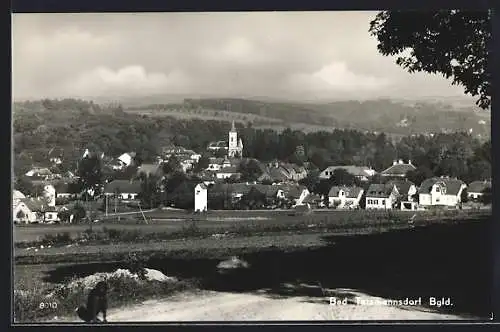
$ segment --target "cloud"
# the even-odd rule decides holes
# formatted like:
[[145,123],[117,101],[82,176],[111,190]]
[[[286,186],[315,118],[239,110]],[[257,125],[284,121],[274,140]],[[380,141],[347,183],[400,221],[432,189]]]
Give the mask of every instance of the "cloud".
[[99,67],[87,72],[82,73],[74,80],[70,80],[55,89],[54,94],[58,91],[64,91],[65,94],[73,96],[99,96],[105,94],[117,95],[130,94],[138,95],[142,92],[147,94],[152,93],[166,93],[176,91],[180,91],[189,84],[188,78],[180,71],[173,71],[167,75],[163,73],[155,72],[147,72],[141,65],[133,65],[114,70],[104,67]]
[[355,73],[350,70],[344,62],[333,62],[310,74],[299,73],[291,76],[289,82],[292,88],[296,90],[305,90],[323,92],[335,91],[340,92],[350,91],[361,92],[386,89],[391,83],[389,79]]
[[397,97],[401,94],[416,95],[431,92],[444,95],[456,94],[456,88],[447,80],[426,74],[410,74],[394,63],[396,59],[380,55],[377,50],[377,42],[368,32],[369,23],[376,12],[265,12],[227,13],[157,13],[17,14],[13,14],[13,94],[15,98],[52,96],[63,97],[68,94],[103,96],[109,94],[144,96],[157,93],[218,94],[240,96],[297,97],[352,93],[374,96],[380,95]]

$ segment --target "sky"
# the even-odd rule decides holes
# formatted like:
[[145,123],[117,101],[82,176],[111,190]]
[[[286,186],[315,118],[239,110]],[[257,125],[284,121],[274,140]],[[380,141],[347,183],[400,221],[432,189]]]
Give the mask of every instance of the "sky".
[[376,51],[377,39],[368,33],[369,24],[377,12],[356,12],[336,11],[338,12],[161,13],[12,14],[12,74],[14,99],[117,96],[140,97],[163,94],[232,97],[263,97],[294,100],[309,100],[367,98],[419,98],[427,96],[459,97],[464,96],[462,88],[439,76],[425,73],[410,74],[395,64],[395,58],[383,56]]

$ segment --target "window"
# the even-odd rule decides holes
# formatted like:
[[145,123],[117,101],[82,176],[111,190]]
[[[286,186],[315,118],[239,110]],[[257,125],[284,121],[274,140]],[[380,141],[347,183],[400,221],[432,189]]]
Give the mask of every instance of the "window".
[[436,186],[435,191],[437,193],[441,192],[440,191],[440,188]]

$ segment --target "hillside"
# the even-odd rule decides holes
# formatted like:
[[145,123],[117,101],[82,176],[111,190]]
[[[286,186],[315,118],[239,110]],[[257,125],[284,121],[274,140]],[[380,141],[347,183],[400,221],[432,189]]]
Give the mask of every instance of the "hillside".
[[[327,103],[276,102],[245,99],[223,98],[205,98],[203,99],[184,99],[184,103],[170,104],[159,104],[127,108],[128,112],[148,111],[148,115],[159,116],[167,113],[171,116],[182,117],[182,114],[197,117],[209,117],[215,119],[226,119],[230,118],[236,121],[251,122],[257,125],[265,123],[269,125],[297,128],[297,123],[307,130],[308,124],[319,129],[332,128],[348,128],[366,131],[376,131],[402,135],[436,132],[448,132],[468,130],[472,129],[472,134],[478,134],[483,137],[489,137],[491,123],[489,111],[478,111],[472,106],[434,101],[402,101],[380,100],[356,101],[338,101]],[[229,115],[236,113],[240,116]]]

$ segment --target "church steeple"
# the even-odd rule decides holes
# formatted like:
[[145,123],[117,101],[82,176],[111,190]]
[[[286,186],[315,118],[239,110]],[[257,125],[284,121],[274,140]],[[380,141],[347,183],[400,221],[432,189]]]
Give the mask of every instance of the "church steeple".
[[236,132],[235,123],[233,119],[232,123],[231,132]]

